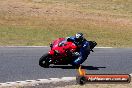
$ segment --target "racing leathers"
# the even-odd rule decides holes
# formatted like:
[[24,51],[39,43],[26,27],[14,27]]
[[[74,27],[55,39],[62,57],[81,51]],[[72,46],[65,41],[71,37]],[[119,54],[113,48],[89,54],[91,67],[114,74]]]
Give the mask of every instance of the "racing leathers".
[[69,41],[73,42],[75,45],[76,43],[76,45],[78,48],[77,52],[73,53],[76,55],[75,59],[73,63],[73,65],[79,65],[83,63],[87,58],[90,53],[90,49],[89,42],[85,39],[81,39],[83,40],[79,41],[73,36],[71,37],[67,37],[66,40]]

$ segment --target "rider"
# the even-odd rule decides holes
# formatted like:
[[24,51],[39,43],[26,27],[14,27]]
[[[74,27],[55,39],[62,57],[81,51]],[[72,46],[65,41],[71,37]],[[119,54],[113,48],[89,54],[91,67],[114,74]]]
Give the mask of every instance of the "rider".
[[83,33],[77,33],[75,36],[69,37],[66,38],[67,41],[72,41],[75,45],[76,43],[76,46],[80,49],[78,51],[74,53],[77,57],[74,61],[73,64],[76,65],[82,64],[87,58],[90,53],[90,49],[89,42],[84,38]]

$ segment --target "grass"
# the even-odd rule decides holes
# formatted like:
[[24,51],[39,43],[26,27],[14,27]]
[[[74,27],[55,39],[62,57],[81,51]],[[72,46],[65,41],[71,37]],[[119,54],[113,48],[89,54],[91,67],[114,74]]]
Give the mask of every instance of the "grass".
[[130,0],[82,0],[49,0],[39,0],[39,3],[34,0],[11,0],[15,2],[9,3],[12,1],[8,0],[1,0],[0,11],[0,45],[4,46],[9,45],[28,46],[33,45],[47,45],[53,40],[59,37],[65,37],[74,35],[76,32],[80,32],[84,33],[86,38],[89,40],[95,40],[98,44],[98,46],[125,47],[132,47],[132,9],[132,1]]

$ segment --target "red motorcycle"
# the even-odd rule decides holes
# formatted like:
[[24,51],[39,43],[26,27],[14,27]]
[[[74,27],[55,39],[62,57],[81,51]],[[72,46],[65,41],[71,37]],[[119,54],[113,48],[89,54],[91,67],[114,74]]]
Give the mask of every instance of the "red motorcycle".
[[[78,51],[78,47],[72,42],[68,42],[64,39],[66,38],[60,38],[54,41],[53,42],[50,47],[51,47],[51,50],[47,53],[42,56],[39,61],[39,65],[42,67],[49,67],[50,64],[59,65],[66,65],[70,64],[73,65],[73,61],[76,59],[76,55],[74,53]],[[93,51],[92,49],[97,45],[97,43],[93,41],[89,41],[90,45],[90,50]]]

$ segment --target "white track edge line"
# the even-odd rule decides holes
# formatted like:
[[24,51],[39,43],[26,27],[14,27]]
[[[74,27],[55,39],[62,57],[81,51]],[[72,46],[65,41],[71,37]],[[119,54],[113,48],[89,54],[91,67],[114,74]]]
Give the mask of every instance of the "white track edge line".
[[20,81],[10,82],[0,83],[0,87],[3,86],[10,86],[21,85],[25,85],[31,83],[33,85],[38,85],[40,83],[46,84],[51,83],[66,82],[74,81],[76,78],[77,77],[63,77],[61,78],[54,78],[44,79],[30,80]]
[[[63,77],[59,78],[54,78],[44,79],[30,80],[20,81],[10,82],[0,83],[0,87],[3,86],[11,86],[24,85],[28,85],[30,83],[35,86],[35,85],[39,85],[39,83],[48,84],[48,83],[52,83],[65,82],[70,82],[76,80],[76,77]],[[132,78],[132,73],[130,74],[129,74]]]

